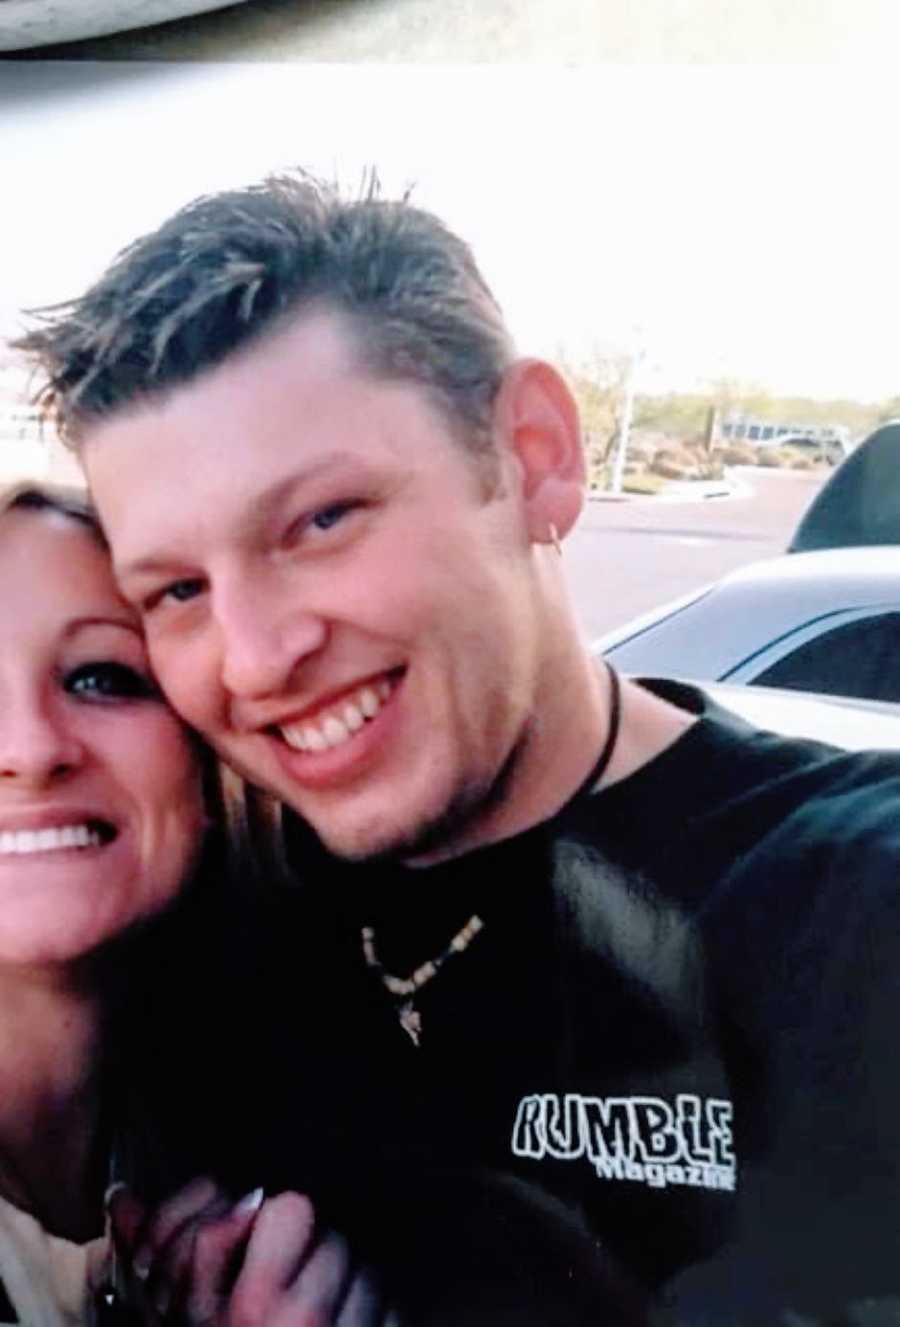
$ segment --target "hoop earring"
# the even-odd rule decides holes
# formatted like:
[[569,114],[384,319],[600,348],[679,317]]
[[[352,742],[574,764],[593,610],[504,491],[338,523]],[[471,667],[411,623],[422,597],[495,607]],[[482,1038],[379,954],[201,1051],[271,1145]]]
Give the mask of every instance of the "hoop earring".
[[562,558],[562,548],[556,526],[552,522],[549,525],[549,540],[558,556]]

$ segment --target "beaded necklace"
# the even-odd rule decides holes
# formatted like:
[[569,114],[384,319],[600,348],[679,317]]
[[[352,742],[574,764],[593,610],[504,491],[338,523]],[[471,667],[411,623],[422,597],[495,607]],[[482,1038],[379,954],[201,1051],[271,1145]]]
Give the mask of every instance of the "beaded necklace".
[[419,1047],[422,1030],[421,1013],[415,1007],[413,998],[419,990],[433,978],[448,959],[455,954],[462,953],[483,928],[483,922],[477,915],[473,915],[442,952],[419,967],[407,978],[403,979],[386,972],[376,953],[373,927],[362,927],[362,944],[367,967],[378,975],[384,987],[398,1002],[396,1011],[400,1024],[415,1046]]
[[[415,998],[421,988],[431,981],[450,958],[465,951],[485,926],[479,915],[473,914],[463,927],[457,932],[443,951],[421,965],[405,979],[386,971],[376,952],[374,928],[367,926],[361,929],[362,946],[366,967],[377,975],[386,991],[393,997],[400,1026],[407,1034],[415,1047],[419,1047],[422,1035],[422,1014],[415,1006]],[[597,783],[606,771],[612,757],[618,736],[621,716],[621,687],[618,675],[609,664],[605,664],[610,680],[610,700],[607,738],[597,761],[570,800],[574,800]]]

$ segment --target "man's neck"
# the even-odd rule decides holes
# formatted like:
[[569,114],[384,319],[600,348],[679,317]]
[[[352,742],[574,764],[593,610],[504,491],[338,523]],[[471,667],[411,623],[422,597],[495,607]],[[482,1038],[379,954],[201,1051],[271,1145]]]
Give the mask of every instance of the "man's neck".
[[[589,777],[609,734],[613,688],[609,670],[581,647],[566,670],[557,669],[539,697],[534,716],[511,765],[502,797],[452,838],[433,851],[408,859],[407,866],[422,867],[434,865],[517,835],[551,819],[569,802]],[[607,767],[595,787],[605,787],[629,777],[672,744],[695,722],[695,717],[635,684],[622,679],[619,729]]]

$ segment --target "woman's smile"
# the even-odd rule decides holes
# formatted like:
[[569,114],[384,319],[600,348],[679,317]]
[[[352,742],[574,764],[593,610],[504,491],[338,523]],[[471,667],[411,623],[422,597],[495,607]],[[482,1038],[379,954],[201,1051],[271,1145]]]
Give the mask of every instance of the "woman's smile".
[[136,616],[118,595],[105,552],[95,532],[57,513],[12,508],[0,515],[0,619],[4,648],[0,660],[0,963],[65,964],[79,959],[138,921],[166,907],[173,900],[190,869],[204,820],[197,759],[186,733],[162,701],[152,678]]

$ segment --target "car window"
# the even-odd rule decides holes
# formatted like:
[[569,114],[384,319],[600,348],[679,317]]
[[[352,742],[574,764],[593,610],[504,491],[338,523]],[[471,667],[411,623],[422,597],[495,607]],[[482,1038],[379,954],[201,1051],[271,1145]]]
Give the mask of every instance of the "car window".
[[805,642],[753,679],[754,684],[815,691],[831,694],[900,702],[900,612],[895,611],[846,623]]

